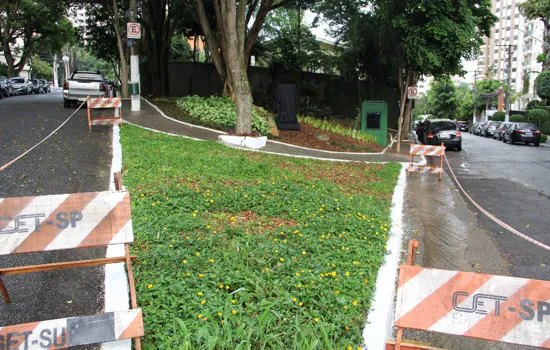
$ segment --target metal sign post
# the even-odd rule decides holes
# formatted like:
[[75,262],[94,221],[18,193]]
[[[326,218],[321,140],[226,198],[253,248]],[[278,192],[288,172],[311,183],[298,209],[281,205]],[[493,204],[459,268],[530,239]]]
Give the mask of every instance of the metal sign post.
[[[137,53],[136,47],[134,41],[129,47],[131,48],[130,67],[130,83],[137,84],[139,85],[140,80],[139,65],[139,57]],[[141,38],[141,27],[139,23],[133,22],[128,22],[127,25],[127,38],[132,40]],[[140,111],[141,107],[140,102],[139,88],[137,91],[133,91],[131,95],[131,111]],[[135,21],[135,16],[130,20]],[[135,10],[133,13],[135,14]]]
[[415,86],[410,86],[412,87],[408,87],[408,96],[407,94],[408,99],[419,99],[418,90],[419,89]]

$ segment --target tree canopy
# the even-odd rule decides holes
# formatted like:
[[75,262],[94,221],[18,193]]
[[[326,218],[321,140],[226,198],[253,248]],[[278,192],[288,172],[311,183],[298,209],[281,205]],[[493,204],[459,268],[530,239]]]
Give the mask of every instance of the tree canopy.
[[537,94],[541,99],[543,99],[547,100],[547,104],[550,99],[550,71],[545,71],[545,72],[540,73],[535,82],[535,86]]
[[[532,20],[536,19],[540,19],[544,25],[544,29],[543,42],[548,43],[543,45],[543,53],[540,58],[543,63],[543,71],[550,70],[550,5],[550,1],[546,0],[528,0],[520,4],[520,10],[525,17]],[[539,58],[536,59],[539,61]]]
[[439,118],[456,119],[456,112],[458,105],[456,88],[453,82],[450,78],[445,77],[434,80],[427,95],[428,108],[431,114]]

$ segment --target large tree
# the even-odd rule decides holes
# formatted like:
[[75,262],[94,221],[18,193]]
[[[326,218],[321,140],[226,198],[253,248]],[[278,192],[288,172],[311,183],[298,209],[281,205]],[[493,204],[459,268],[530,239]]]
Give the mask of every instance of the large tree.
[[16,76],[21,72],[34,52],[42,47],[48,47],[53,50],[59,49],[67,42],[71,40],[74,33],[72,26],[66,17],[67,6],[64,1],[54,0],[0,0],[0,47],[5,57],[8,69],[8,76]]
[[433,81],[427,97],[428,109],[430,113],[440,118],[456,119],[456,112],[458,108],[457,91],[453,81],[447,77],[443,77]]
[[[248,63],[256,41],[264,23],[266,17],[269,12],[288,4],[296,4],[295,0],[250,0],[195,0],[198,15],[208,48],[217,71],[225,84],[224,93],[231,96],[236,104],[236,134],[249,134],[252,130],[251,126],[252,96],[247,71]],[[304,6],[308,0],[303,0],[299,6]],[[208,13],[213,13],[213,16],[208,16]],[[213,11],[207,11],[213,7]]]
[[520,5],[520,10],[525,17],[532,20],[539,19],[543,22],[544,26],[543,41],[543,61],[542,59],[543,67],[543,71],[550,70],[550,1],[546,0],[528,0],[521,4]]
[[409,128],[412,101],[406,99],[407,87],[415,84],[422,75],[430,75],[437,77],[459,74],[462,70],[461,59],[473,59],[479,53],[484,36],[489,36],[491,28],[496,18],[491,12],[491,4],[489,0],[430,1],[416,0],[372,0],[366,2],[362,0],[325,0],[324,5],[321,9],[337,28],[336,32],[356,50],[358,73],[397,87],[401,94],[401,110],[398,125],[400,131]]

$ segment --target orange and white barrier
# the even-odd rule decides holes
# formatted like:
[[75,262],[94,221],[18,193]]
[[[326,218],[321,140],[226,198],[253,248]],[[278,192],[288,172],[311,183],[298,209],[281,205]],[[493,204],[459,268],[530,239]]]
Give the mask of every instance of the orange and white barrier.
[[465,272],[430,269],[415,266],[403,265],[399,273],[398,294],[395,320],[395,326],[443,333],[550,349],[550,282],[537,280]]
[[[439,180],[443,179],[442,178],[443,170],[443,158],[445,155],[445,147],[443,143],[439,146],[424,145],[411,143],[410,148],[410,162],[407,170],[409,177],[411,172],[415,172],[437,174],[439,175]],[[416,164],[412,161],[415,155],[424,156],[440,156],[440,162],[439,166],[435,166]]]
[[[108,125],[121,125],[122,123],[121,111],[122,107],[122,100],[120,97],[114,98],[111,97],[107,98],[90,98],[88,95],[87,100],[88,124],[91,132],[91,126]],[[102,118],[92,118],[91,113],[91,109],[106,109],[109,108],[114,109],[114,114],[112,117]]]
[[97,315],[59,319],[10,326],[0,327],[0,349],[64,349],[76,346],[101,343],[144,336],[143,318],[141,309],[112,312]]
[[82,193],[32,197],[25,197],[0,199],[0,255],[86,247],[133,242],[130,200],[129,194],[126,190],[118,192],[102,192]]

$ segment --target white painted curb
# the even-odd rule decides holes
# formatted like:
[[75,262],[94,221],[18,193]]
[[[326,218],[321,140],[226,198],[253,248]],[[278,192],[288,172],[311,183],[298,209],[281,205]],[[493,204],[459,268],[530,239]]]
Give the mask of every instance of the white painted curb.
[[367,350],[384,350],[386,342],[393,329],[394,303],[397,278],[400,259],[403,235],[403,212],[404,196],[406,185],[406,169],[407,165],[402,163],[402,167],[392,198],[391,221],[392,219],[391,234],[387,244],[389,254],[387,255],[384,263],[379,270],[377,277],[375,294],[363,333],[364,343]]
[[[105,303],[104,308],[104,312],[109,312],[129,309],[129,288],[124,263],[118,263],[114,264],[109,264],[105,265],[105,293],[104,297]],[[114,192],[115,188],[113,173],[117,172],[122,170],[122,150],[120,140],[120,129],[118,125],[113,125],[112,151],[113,155],[110,176],[110,190]],[[131,350],[131,339],[125,339],[113,342],[103,343],[101,347],[104,350]],[[106,257],[116,257],[125,255],[124,245],[120,244],[118,245],[109,245],[107,248]]]

